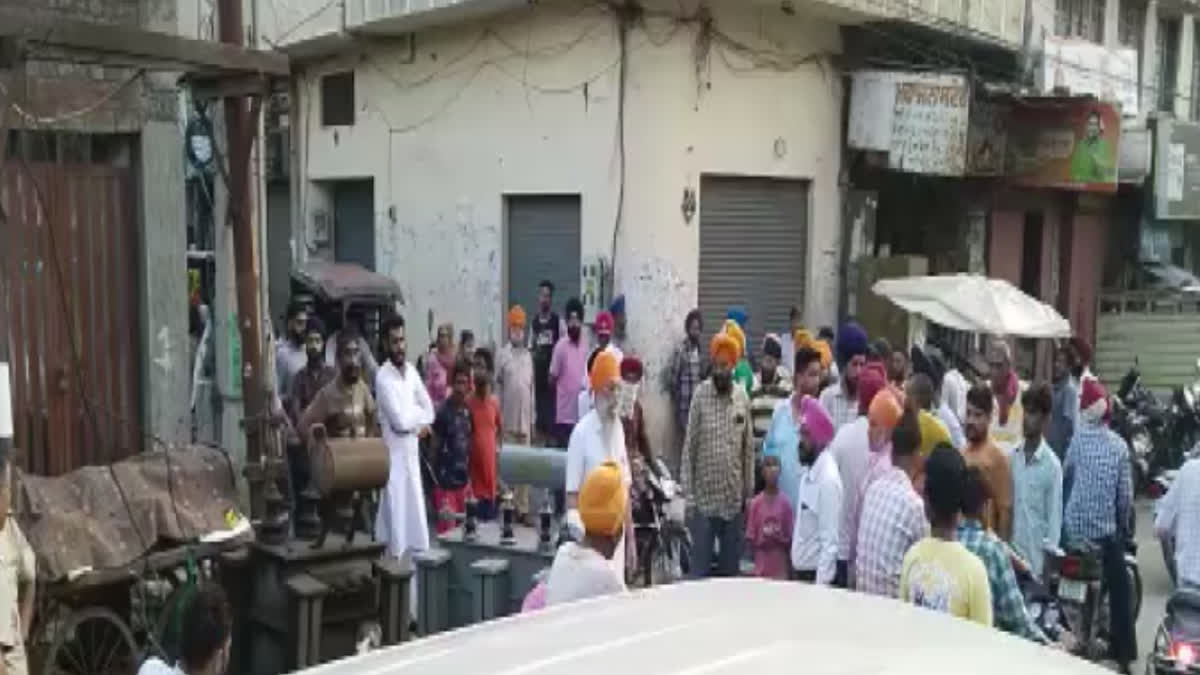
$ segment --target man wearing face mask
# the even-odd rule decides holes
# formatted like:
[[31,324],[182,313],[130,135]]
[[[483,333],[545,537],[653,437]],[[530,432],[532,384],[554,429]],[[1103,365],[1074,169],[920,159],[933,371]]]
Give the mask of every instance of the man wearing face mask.
[[688,527],[693,541],[690,573],[699,579],[711,574],[715,542],[719,542],[718,576],[734,576],[738,575],[743,544],[743,513],[753,493],[755,474],[754,442],[749,412],[749,399],[744,389],[734,384],[733,370],[741,355],[740,346],[731,335],[721,331],[710,342],[711,376],[699,385],[693,396],[681,459],[681,483],[689,501]]
[[[612,462],[620,469],[621,479],[627,494],[632,481],[624,431],[620,418],[619,402],[621,385],[620,366],[614,353],[602,350],[596,356],[589,374],[589,385],[592,391],[593,406],[574,427],[568,444],[565,486],[568,528],[577,539],[582,538],[585,528],[578,509],[580,489],[589,473],[606,462]],[[620,579],[625,579],[625,538],[622,534],[610,563]]]
[[586,364],[590,350],[582,332],[583,307],[579,299],[573,298],[566,303],[567,334],[559,339],[553,350],[549,370],[550,381],[555,390],[556,402],[556,414],[554,432],[554,439],[557,447],[566,447],[572,428],[579,419],[579,393],[586,388],[587,369]]

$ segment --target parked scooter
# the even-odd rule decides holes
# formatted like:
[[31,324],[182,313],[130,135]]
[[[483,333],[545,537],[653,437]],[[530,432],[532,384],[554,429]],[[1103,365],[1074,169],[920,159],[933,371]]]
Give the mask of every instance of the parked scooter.
[[1151,654],[1147,660],[1147,675],[1162,675],[1200,672],[1200,590],[1192,588],[1177,589],[1167,603],[1166,614],[1156,633]]

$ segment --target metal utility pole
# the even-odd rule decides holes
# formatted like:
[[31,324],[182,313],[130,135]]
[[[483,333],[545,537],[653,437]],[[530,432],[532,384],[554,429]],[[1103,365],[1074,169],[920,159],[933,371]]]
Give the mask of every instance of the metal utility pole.
[[[252,205],[249,165],[256,126],[248,109],[246,96],[231,95],[223,98],[228,160],[228,193],[229,224],[232,228],[238,313],[238,329],[241,340],[241,376],[244,411],[243,427],[247,438],[246,476],[250,494],[251,518],[261,522],[260,531],[268,539],[278,539],[277,525],[286,529],[286,519],[280,525],[279,496],[274,479],[279,464],[268,446],[268,379],[264,363],[257,236]],[[244,45],[242,0],[218,0],[219,41],[240,47]],[[261,108],[261,97],[255,97],[252,106],[255,117]]]

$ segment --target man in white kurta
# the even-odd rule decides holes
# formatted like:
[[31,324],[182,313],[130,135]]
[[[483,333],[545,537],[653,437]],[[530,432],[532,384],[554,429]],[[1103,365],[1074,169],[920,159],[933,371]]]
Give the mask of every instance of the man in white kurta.
[[389,359],[378,371],[376,378],[376,393],[379,421],[383,437],[389,451],[390,463],[389,479],[380,501],[376,522],[376,538],[386,544],[388,554],[396,557],[430,548],[430,541],[420,467],[419,440],[434,419],[433,405],[422,381],[415,368],[406,361],[405,327],[402,318],[396,317],[385,323],[384,330]]
[[[633,482],[617,403],[617,390],[620,386],[619,362],[614,354],[602,351],[593,362],[590,377],[594,407],[583,416],[572,431],[568,444],[565,483],[568,513],[568,525],[577,539],[583,536],[583,523],[577,507],[579,492],[587,475],[605,462],[613,462],[620,468],[621,478],[627,491]],[[609,561],[620,579],[625,580],[626,542],[631,540],[630,528],[626,527],[617,546],[617,551]]]

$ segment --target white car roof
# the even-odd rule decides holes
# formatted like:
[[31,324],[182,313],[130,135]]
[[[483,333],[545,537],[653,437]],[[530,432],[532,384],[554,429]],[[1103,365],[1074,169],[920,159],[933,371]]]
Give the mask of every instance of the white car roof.
[[930,675],[971,673],[975,675],[1095,675],[1109,671],[1072,656],[971,622],[889,599],[795,583],[744,578],[683,583],[546,609],[538,612],[509,617],[303,670],[308,675],[447,675],[529,675],[551,673],[578,675]]

